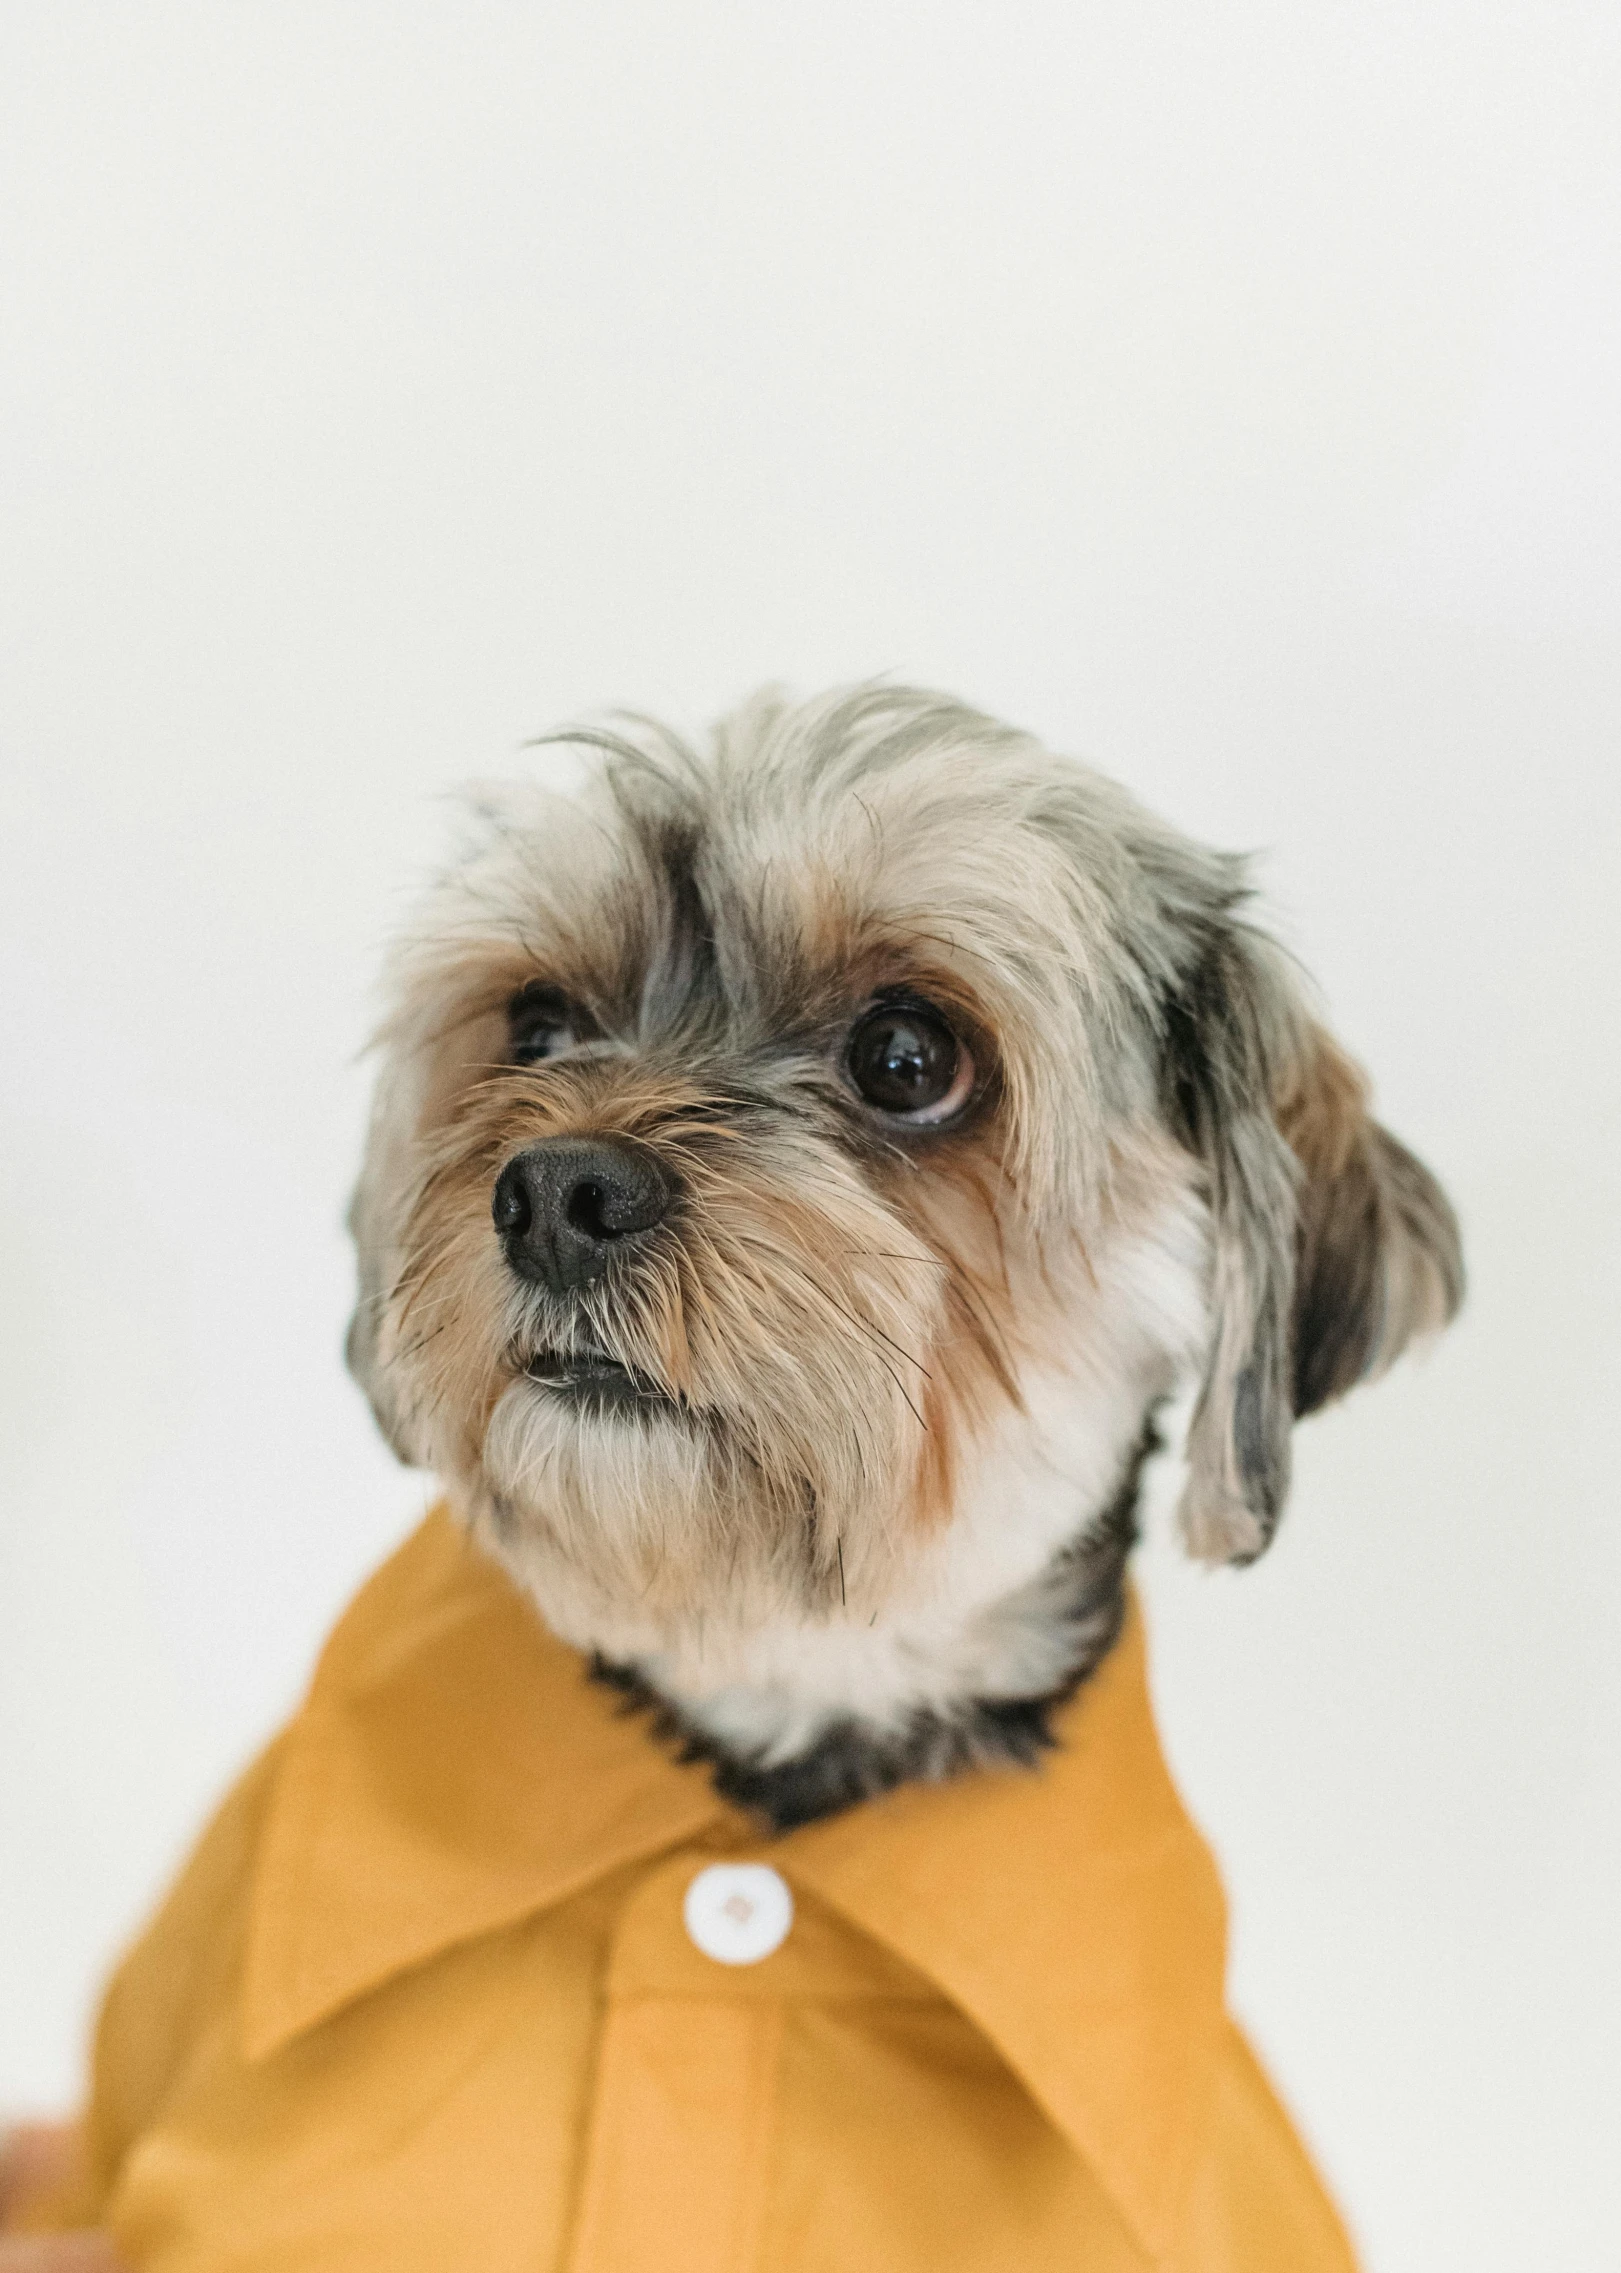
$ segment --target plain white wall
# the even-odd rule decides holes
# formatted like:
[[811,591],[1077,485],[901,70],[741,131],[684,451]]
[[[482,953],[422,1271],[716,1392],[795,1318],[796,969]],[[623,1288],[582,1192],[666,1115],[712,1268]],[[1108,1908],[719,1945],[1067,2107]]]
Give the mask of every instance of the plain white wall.
[[364,1106],[363,1041],[376,946],[448,830],[439,793],[466,775],[523,768],[523,738],[587,707],[625,700],[698,722],[767,676],[808,688],[886,668],[943,684],[1097,758],[1188,828],[1262,854],[1271,902],[1400,1128],[1442,1171],[1466,1219],[1474,1284],[1468,1318],[1431,1359],[1301,1432],[1296,1497],[1276,1552],[1246,1576],[1198,1579],[1159,1535],[1146,1556],[1167,1740],[1235,1896],[1235,1993],[1382,2273],[1580,2273],[1616,2261],[1617,1812],[1617,764],[1621,611],[1621,21],[1609,5],[949,4],[195,7],[21,3],[0,28],[4,454],[0,859],[0,2104],[70,2099],[93,1985],[222,1781],[294,1699],[332,1612],[426,1498],[382,1451],[337,1359],[350,1282],[340,1220]]

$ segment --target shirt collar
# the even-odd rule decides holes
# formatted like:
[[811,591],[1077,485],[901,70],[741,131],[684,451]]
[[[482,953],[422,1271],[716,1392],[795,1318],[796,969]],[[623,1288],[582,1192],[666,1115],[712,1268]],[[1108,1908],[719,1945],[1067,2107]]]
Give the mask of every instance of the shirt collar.
[[796,1832],[791,1872],[925,1974],[986,2033],[1102,2181],[1152,2259],[1171,2247],[1211,2110],[1224,2020],[1225,1906],[1214,1862],[1175,1794],[1157,1742],[1148,1696],[1142,1619],[1134,1601],[1117,1646],[1058,1719],[1059,1748],[1034,1770],[978,1773],[941,1787],[909,1786],[864,1809]]
[[[747,1827],[712,1791],[703,1770],[674,1762],[584,1674],[579,1658],[552,1638],[499,1569],[437,1511],[359,1594],[332,1636],[288,1739],[256,1872],[247,1951],[244,2024],[248,2056],[262,2057],[366,1991],[454,1945],[519,1921],[616,1869],[726,1823]],[[1151,2258],[1171,2245],[1214,2086],[1223,2009],[1224,1907],[1213,1864],[1171,1786],[1153,1730],[1140,1619],[1133,1607],[1119,1645],[1059,1718],[1060,1747],[1038,1770],[975,1774],[941,1786],[912,1786],[772,1843],[780,1868],[925,1974],[986,2033],[1103,2183]]]
[[699,1833],[726,1812],[701,1774],[668,1761],[583,1675],[580,1659],[554,1640],[503,1574],[441,1511],[436,1511],[358,1594],[325,1647],[308,1698],[289,1730],[254,1881],[245,1972],[245,2050],[257,2059],[368,1990],[450,1947],[546,1908],[618,1867]]

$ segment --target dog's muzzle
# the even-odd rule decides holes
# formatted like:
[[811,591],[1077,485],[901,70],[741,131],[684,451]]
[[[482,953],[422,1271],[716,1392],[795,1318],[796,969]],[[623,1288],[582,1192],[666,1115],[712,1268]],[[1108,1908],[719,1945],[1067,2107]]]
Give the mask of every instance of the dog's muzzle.
[[674,1196],[669,1178],[651,1153],[627,1140],[558,1138],[538,1142],[508,1160],[495,1181],[491,1202],[492,1218],[510,1268],[520,1277],[560,1295],[573,1292],[601,1277],[618,1258],[634,1250],[667,1214]]

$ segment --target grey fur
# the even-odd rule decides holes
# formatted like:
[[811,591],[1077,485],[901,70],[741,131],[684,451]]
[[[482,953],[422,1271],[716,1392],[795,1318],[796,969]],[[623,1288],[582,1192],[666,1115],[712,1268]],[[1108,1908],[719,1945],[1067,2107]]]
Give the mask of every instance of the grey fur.
[[[770,1775],[852,1730],[886,1759],[939,1756],[938,1731],[1059,1689],[1075,1672],[1058,1603],[1040,1580],[1102,1514],[1146,1410],[1198,1364],[1182,1519],[1194,1553],[1243,1562],[1265,1548],[1286,1501],[1293,1416],[1384,1367],[1414,1333],[1450,1317],[1462,1290],[1456,1224],[1430,1175],[1368,1117],[1364,1090],[1315,1020],[1300,973],[1250,919],[1244,864],[1182,838],[1101,776],[943,696],[888,685],[746,704],[701,751],[643,719],[575,733],[601,771],[574,808],[520,785],[482,794],[480,834],[395,954],[377,1105],[353,1218],[362,1281],[349,1358],[400,1456],[434,1466],[561,1632],[661,1695],[679,1727],[747,1772]],[[488,1187],[511,1147],[554,1129],[619,1131],[657,1148],[680,1199],[640,1261],[568,1304],[505,1274],[488,1225]],[[980,1074],[962,1123],[934,1133],[877,1124],[841,1074],[842,1039],[871,989],[899,978],[949,1007]],[[637,1427],[563,1417],[524,1376],[525,1353],[582,1338],[670,1393],[666,1414]],[[581,1003],[593,1038],[556,1067],[502,1065],[505,1001],[538,981]],[[994,1480],[1004,1470],[1033,1480],[1002,1507]]]

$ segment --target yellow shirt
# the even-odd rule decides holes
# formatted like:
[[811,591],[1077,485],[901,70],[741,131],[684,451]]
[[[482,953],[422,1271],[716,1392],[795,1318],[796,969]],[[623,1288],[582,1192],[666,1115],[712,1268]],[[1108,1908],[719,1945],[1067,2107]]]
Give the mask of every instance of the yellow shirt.
[[[674,1763],[545,1630],[503,1575],[438,1512],[366,1586],[334,1632],[302,1711],[224,1805],[164,1908],[113,1980],[100,2025],[89,2133],[97,2180],[90,2204],[135,2267],[175,2273],[1057,2273],[1348,2273],[1353,2257],[1317,2177],[1223,2006],[1224,1909],[1214,1868],[1166,1776],[1148,1707],[1140,1620],[1061,1717],[1062,1747],[1042,1766],[914,1787],[772,1840],[715,1797],[701,1769]],[[772,1954],[743,1965],[706,1956],[683,1923],[688,1886],[719,1859],[767,1862],[792,1891],[793,1924]]]

